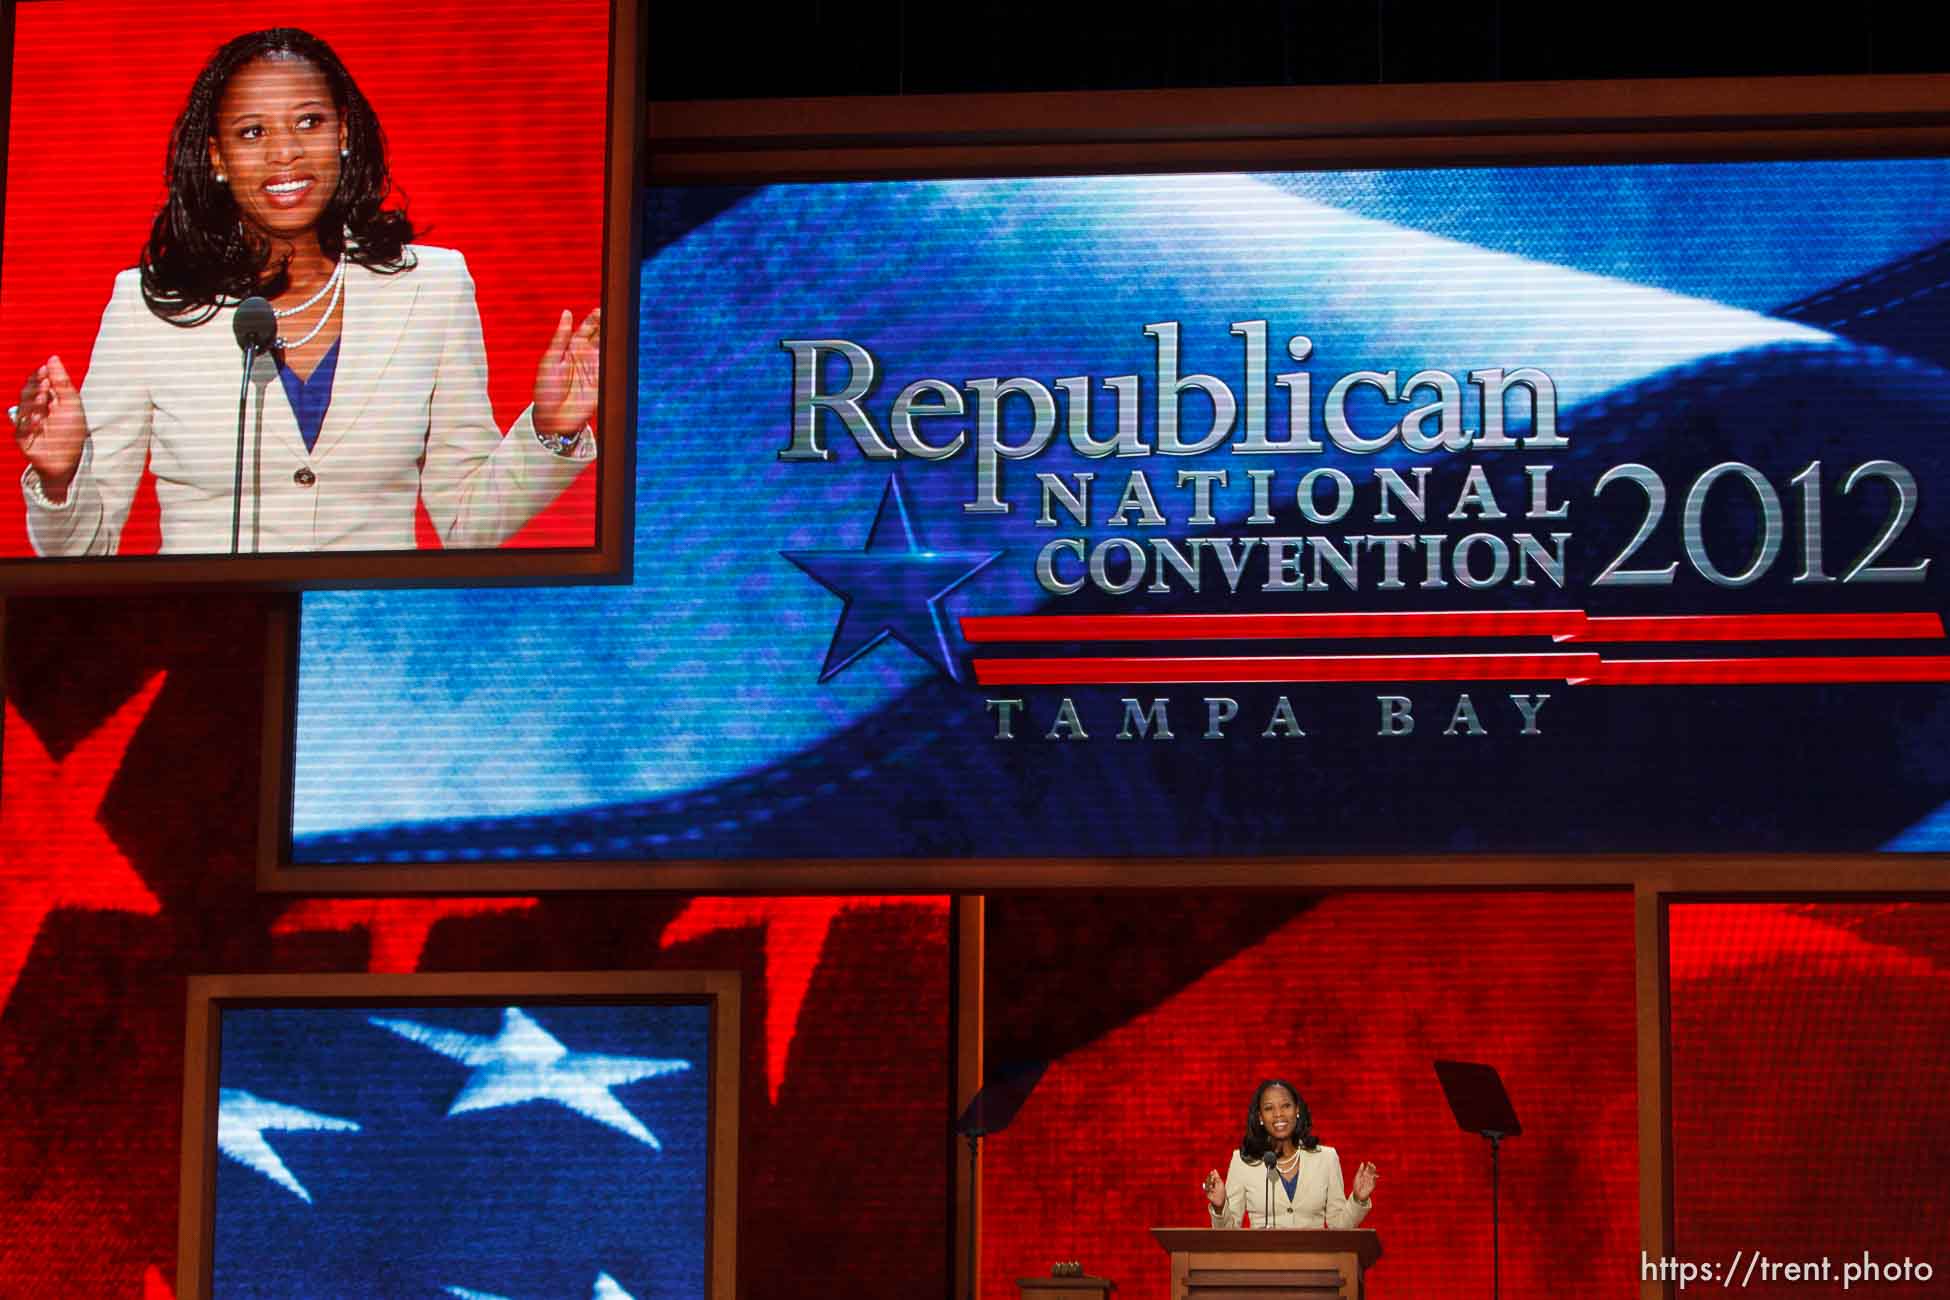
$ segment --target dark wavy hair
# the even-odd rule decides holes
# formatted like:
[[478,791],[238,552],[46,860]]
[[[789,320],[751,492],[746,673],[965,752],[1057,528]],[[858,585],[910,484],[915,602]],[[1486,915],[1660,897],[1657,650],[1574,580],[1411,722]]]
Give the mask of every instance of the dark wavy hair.
[[1295,1141],[1298,1147],[1312,1152],[1319,1147],[1319,1139],[1312,1133],[1310,1111],[1304,1099],[1293,1085],[1281,1079],[1267,1079],[1258,1086],[1249,1104],[1245,1135],[1240,1144],[1240,1155],[1249,1163],[1260,1163],[1273,1149],[1274,1143],[1260,1118],[1259,1109],[1265,1094],[1272,1088],[1284,1089],[1294,1100],[1296,1108]]
[[143,297],[152,313],[186,328],[209,320],[223,303],[258,294],[273,298],[289,286],[284,265],[270,266],[270,247],[247,233],[229,188],[217,181],[208,156],[220,103],[234,75],[257,59],[301,59],[324,74],[347,137],[339,184],[321,216],[318,235],[324,253],[388,275],[409,269],[415,262],[407,248],[415,233],[406,211],[383,206],[391,187],[382,131],[375,112],[335,52],[320,38],[297,28],[271,28],[234,37],[214,53],[197,76],[171,134],[165,169],[167,200],[155,218],[140,263]]

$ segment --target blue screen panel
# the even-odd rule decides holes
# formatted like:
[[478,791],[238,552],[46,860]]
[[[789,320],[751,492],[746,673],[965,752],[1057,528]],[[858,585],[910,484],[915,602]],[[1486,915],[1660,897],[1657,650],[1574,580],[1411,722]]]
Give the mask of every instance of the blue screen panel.
[[225,1009],[222,1018],[213,1294],[226,1300],[347,1296],[555,1298],[698,1297],[705,1295],[710,1007],[701,1004]]
[[1912,160],[778,185],[740,192],[653,191],[641,282],[634,582],[625,588],[307,594],[300,648],[293,826],[297,862],[1474,852],[1931,849],[1941,843],[1950,764],[1944,733],[1942,412],[1950,401],[1950,317],[1942,304],[1950,163]]

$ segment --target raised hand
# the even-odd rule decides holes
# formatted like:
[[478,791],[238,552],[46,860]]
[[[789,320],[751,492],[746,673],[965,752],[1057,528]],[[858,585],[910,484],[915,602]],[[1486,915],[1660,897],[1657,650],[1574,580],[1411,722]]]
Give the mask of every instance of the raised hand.
[[545,436],[560,438],[572,436],[591,423],[597,407],[600,352],[600,309],[592,310],[579,326],[572,328],[572,314],[565,309],[538,365],[533,392],[535,429]]
[[52,356],[31,374],[22,386],[19,404],[13,414],[17,445],[40,477],[43,493],[55,502],[63,499],[77,467],[89,432],[80,397],[59,357]]
[[1225,1185],[1217,1170],[1211,1170],[1206,1177],[1203,1187],[1208,1204],[1214,1213],[1222,1213],[1225,1206]]
[[1370,1162],[1364,1162],[1359,1167],[1353,1181],[1352,1194],[1354,1199],[1365,1203],[1371,1200],[1378,1178],[1376,1167]]

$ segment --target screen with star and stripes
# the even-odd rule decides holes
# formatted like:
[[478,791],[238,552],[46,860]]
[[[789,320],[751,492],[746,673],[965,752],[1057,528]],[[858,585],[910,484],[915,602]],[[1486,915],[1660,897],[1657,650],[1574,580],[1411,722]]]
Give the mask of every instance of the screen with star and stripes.
[[1215,854],[1941,850],[1950,824],[1943,549],[1950,161],[1921,159],[907,181],[651,190],[641,278],[634,582],[590,590],[307,593],[299,649],[291,851],[298,864],[569,860],[1128,857]]
[[218,1300],[417,1296],[486,1300],[646,1300],[706,1295],[710,1006],[702,1004],[226,1007],[221,1018],[213,1287]]

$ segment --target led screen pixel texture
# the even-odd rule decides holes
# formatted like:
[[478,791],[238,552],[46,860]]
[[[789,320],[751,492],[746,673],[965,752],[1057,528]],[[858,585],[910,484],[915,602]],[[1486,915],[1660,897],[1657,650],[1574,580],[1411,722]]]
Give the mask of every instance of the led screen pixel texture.
[[562,1006],[225,1009],[220,1060],[214,1296],[243,1298],[398,1294],[527,1297],[578,1295],[704,1297],[709,1150],[709,1006],[686,1006]]
[[[608,5],[600,0],[537,8],[503,0],[418,6],[409,15],[376,0],[299,0],[259,14],[213,0],[187,0],[166,9],[119,0],[40,0],[15,7],[4,256],[0,269],[0,381],[10,406],[30,372],[56,354],[82,387],[117,275],[136,264],[165,195],[164,166],[170,134],[200,68],[222,42],[258,27],[296,26],[323,38],[338,54],[379,119],[394,187],[388,206],[407,208],[421,244],[460,252],[471,275],[487,354],[486,396],[500,430],[511,427],[530,401],[537,363],[564,307],[581,317],[600,302],[604,218]],[[589,547],[594,543],[595,472],[584,474],[508,543],[524,547]],[[18,480],[25,463],[10,429],[0,443],[0,558],[32,556]],[[213,398],[228,414],[209,433],[208,456],[232,465],[240,364],[226,316],[209,324],[221,335]],[[154,474],[144,473],[118,554],[152,554],[161,542]],[[381,399],[396,391],[397,374],[352,362],[334,383],[343,407],[364,373]],[[356,333],[379,334],[379,317],[349,297],[344,349],[357,350]],[[416,511],[415,537],[422,548],[439,544],[423,508]],[[431,332],[431,316],[415,307],[416,335]],[[218,548],[228,552],[228,498]],[[269,402],[285,402],[280,383],[269,384]],[[186,443],[178,469],[202,453]],[[334,471],[328,454],[315,469],[327,479]]]
[[[1046,1275],[1055,1260],[1076,1260],[1135,1300],[1168,1295],[1169,1265],[1150,1228],[1208,1226],[1200,1184],[1209,1169],[1225,1174],[1258,1082],[1281,1077],[1300,1089],[1321,1142],[1336,1149],[1346,1181],[1368,1160],[1380,1179],[1363,1227],[1379,1234],[1384,1252],[1363,1293],[1377,1300],[1471,1300],[1490,1291],[1489,1155],[1485,1141],[1456,1127],[1431,1064],[1437,1057],[1489,1063],[1499,1071],[1525,1130],[1502,1151],[1501,1281],[1504,1295],[1636,1296],[1639,1224],[1631,899],[1620,893],[1461,892],[1410,894],[1175,896],[1168,907],[1142,896],[991,897],[984,1059],[991,1077],[1027,1060],[1050,1063],[1015,1122],[983,1144],[983,1296],[998,1300],[1014,1294],[1013,1279]],[[1083,938],[1092,958],[1072,960]]]
[[[1942,741],[1940,414],[1950,390],[1940,282],[1950,164],[1918,161],[810,184],[650,201],[652,212],[688,212],[642,265],[634,583],[621,589],[308,594],[300,646],[293,829],[299,862],[1170,855],[1328,851],[1904,850],[1937,846],[1950,757]],[[872,365],[860,410],[892,451],[896,395],[933,378],[966,412],[917,420],[919,442],[954,453],[881,455],[838,405]],[[1310,451],[1245,454],[1245,441],[1297,439],[1290,382],[1267,383],[1257,436],[1246,413],[1262,344],[1266,371],[1310,376]],[[1460,390],[1422,418],[1419,451],[1380,385],[1438,371]],[[1178,457],[1158,452],[1171,408],[1182,445],[1199,441],[1223,401],[1236,406],[1230,442]],[[1486,406],[1483,370],[1546,375],[1552,406],[1522,388]],[[1242,618],[1345,616],[1346,623],[1255,632]],[[1485,441],[1498,410],[1508,448],[1443,443],[1450,425]],[[1136,614],[1208,617],[1199,633],[1128,621]],[[1000,442],[1035,454],[981,453],[983,392]],[[1029,387],[1059,394],[1040,445]],[[1129,414],[1138,455],[1101,455]],[[1135,375],[1140,399],[1120,412],[1115,377]],[[1062,382],[1093,392],[1087,426]],[[1410,509],[1382,471],[1427,497]],[[1264,522],[1253,473],[1270,474]]]
[[1674,903],[1669,914],[1672,1197],[1678,1258],[1730,1269],[1739,1253],[1743,1277],[1756,1260],[1830,1266],[1825,1283],[1760,1271],[1736,1290],[1772,1300],[1810,1294],[1839,1294],[1844,1266],[1909,1269],[1864,1285],[1861,1272],[1851,1294],[1940,1295],[1950,1266],[1943,1228],[1950,1209],[1950,1082],[1944,1049],[1950,1038],[1950,904],[1938,901],[1817,901],[1772,903]]
[[[735,971],[741,975],[740,1130],[738,1278],[753,1295],[853,1293],[892,1297],[946,1289],[951,1162],[945,1124],[951,1087],[948,899],[939,896],[751,897],[664,895],[300,898],[261,893],[255,879],[266,621],[284,616],[283,597],[231,594],[139,598],[9,599],[6,610],[4,735],[0,740],[0,1094],[0,1293],[13,1300],[173,1296],[178,1242],[187,975],[213,973]],[[271,1133],[268,1140],[310,1190],[308,1161],[348,1133]],[[389,1034],[396,1066],[439,1070],[456,1096],[468,1071],[427,1049]],[[502,1289],[503,1296],[591,1295],[594,1272],[558,1293]],[[657,1105],[657,1080],[617,1090],[633,1110],[640,1091]],[[846,1194],[807,1197],[806,1168]],[[798,1163],[764,1158],[773,1142],[790,1142]],[[239,1164],[236,1171],[287,1198],[281,1187]],[[538,1102],[540,1113],[612,1130]],[[519,1004],[554,1033],[548,1008]],[[371,1116],[314,1107],[371,1125]],[[593,1045],[560,1029],[569,1048]],[[518,1116],[516,1106],[470,1117]]]

